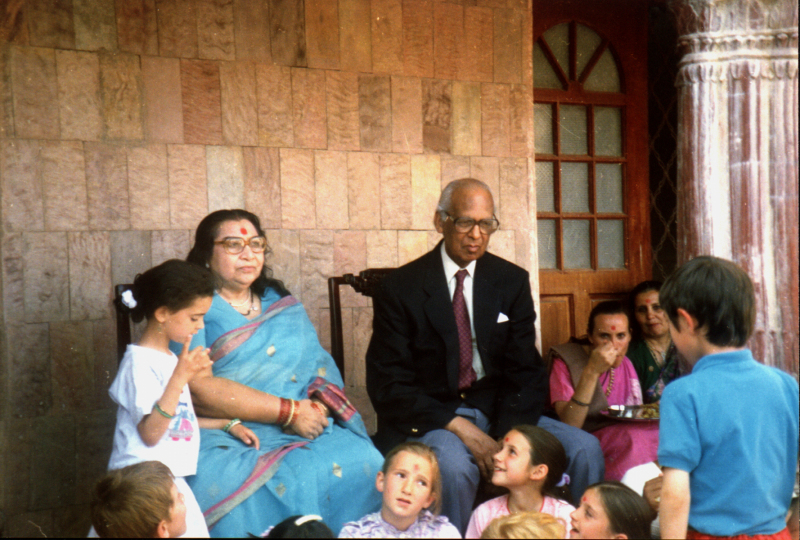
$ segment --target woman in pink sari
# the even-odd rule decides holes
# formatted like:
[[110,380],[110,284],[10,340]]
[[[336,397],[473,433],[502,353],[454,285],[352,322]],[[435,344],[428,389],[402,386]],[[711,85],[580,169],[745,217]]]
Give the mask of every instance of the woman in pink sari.
[[611,405],[642,405],[642,393],[637,374],[626,354],[631,337],[628,316],[622,304],[615,301],[606,301],[595,306],[590,315],[588,327],[588,343],[567,343],[552,348],[549,354],[552,364],[550,379],[550,401],[561,421],[590,432],[598,438],[604,453],[606,469],[605,476],[606,480],[620,480],[625,472],[632,467],[655,460],[658,446],[658,422],[633,423],[610,419],[600,413]]

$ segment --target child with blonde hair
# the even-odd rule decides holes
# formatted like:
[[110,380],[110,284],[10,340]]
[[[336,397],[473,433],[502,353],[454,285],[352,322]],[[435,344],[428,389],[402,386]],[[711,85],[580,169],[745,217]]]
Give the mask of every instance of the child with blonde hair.
[[562,520],[552,515],[539,512],[521,512],[494,519],[484,530],[481,536],[482,539],[542,539],[565,538],[566,528]]

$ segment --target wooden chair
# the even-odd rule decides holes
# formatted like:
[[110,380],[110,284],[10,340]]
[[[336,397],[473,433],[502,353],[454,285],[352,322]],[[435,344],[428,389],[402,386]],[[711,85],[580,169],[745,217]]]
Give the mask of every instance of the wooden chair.
[[115,307],[117,327],[117,344],[118,364],[122,360],[128,344],[132,342],[132,334],[130,313],[122,303],[122,294],[127,290],[132,289],[132,284],[119,284],[115,286],[115,297],[113,302]]
[[328,279],[331,326],[331,354],[344,379],[345,374],[344,367],[344,358],[340,293],[339,286],[344,285],[349,285],[357,292],[368,297],[373,297],[381,280],[395,268],[376,268],[361,271],[357,276],[349,273],[342,276],[335,276]]

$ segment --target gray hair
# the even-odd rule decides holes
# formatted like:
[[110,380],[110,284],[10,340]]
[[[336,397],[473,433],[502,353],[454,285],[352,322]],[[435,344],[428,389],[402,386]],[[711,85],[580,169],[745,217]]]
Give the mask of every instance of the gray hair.
[[439,199],[436,210],[442,220],[446,220],[447,214],[452,208],[452,195],[456,190],[464,188],[481,188],[491,195],[491,190],[485,182],[477,179],[468,177],[451,181],[443,190]]

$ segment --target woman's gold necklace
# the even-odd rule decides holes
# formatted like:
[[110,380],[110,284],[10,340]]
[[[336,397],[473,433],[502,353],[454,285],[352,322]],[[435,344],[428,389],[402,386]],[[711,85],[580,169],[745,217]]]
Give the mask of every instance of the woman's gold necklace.
[[[258,311],[258,309],[254,302],[254,296],[252,290],[250,290],[249,296],[243,301],[238,304],[234,304],[234,303],[227,300],[229,304],[241,314],[247,317],[253,311]],[[246,313],[241,312],[241,308],[249,303],[249,306]]]
[[610,376],[608,385],[604,393],[607,398],[610,394],[613,388],[615,377],[615,368],[611,368],[610,371]]

